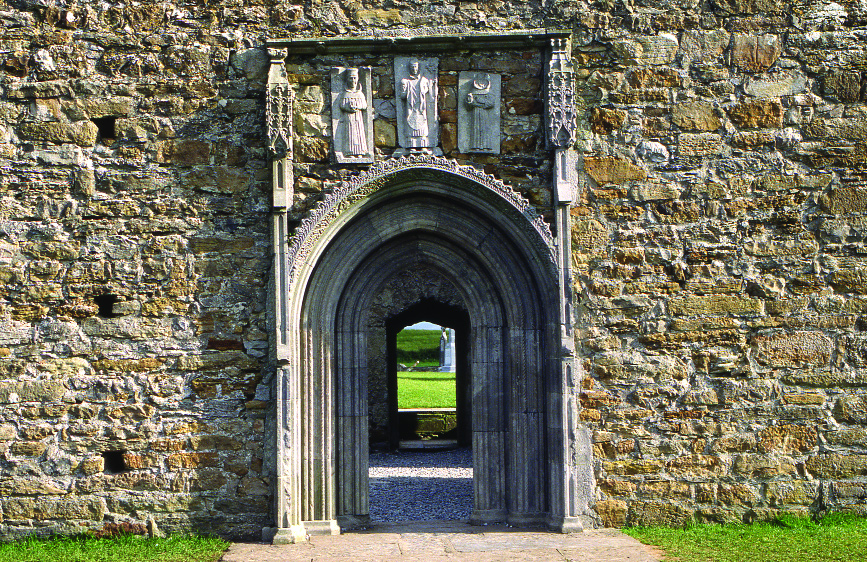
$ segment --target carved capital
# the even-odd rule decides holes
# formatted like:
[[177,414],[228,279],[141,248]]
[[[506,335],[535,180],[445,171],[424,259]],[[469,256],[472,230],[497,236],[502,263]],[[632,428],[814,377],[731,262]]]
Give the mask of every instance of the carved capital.
[[284,48],[279,48],[269,47],[267,50],[269,58],[272,64],[282,64],[284,59],[287,55],[287,50]]
[[548,63],[546,79],[546,99],[547,107],[546,115],[547,143],[549,148],[568,148],[575,142],[577,130],[577,119],[574,96],[575,80],[575,75],[569,51],[569,44],[567,38],[552,38],[550,42],[551,48],[551,56]]

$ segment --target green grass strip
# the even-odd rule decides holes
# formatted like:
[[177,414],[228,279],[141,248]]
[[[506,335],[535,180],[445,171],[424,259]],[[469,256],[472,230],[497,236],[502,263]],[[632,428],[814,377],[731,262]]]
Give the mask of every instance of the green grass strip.
[[97,538],[80,536],[76,537],[32,538],[14,542],[0,544],[0,562],[217,562],[231,544],[219,538],[187,536],[177,536],[151,539],[133,535],[124,535],[116,538]]
[[456,408],[456,392],[455,373],[443,372],[397,372],[398,393],[398,408],[402,409],[431,408]]
[[867,560],[867,518],[843,514],[833,514],[817,522],[810,519],[784,516],[774,522],[747,524],[734,523],[723,525],[705,524],[688,526],[685,530],[660,527],[635,527],[622,529],[625,533],[644,543],[660,547],[666,554],[666,560],[682,562],[796,562],[800,561],[821,562]]

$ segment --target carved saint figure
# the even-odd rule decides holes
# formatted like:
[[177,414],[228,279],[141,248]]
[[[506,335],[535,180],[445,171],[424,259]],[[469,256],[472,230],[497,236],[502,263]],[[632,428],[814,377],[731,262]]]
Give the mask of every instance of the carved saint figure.
[[368,154],[368,149],[364,121],[364,112],[367,108],[367,101],[359,80],[359,70],[355,68],[348,68],[345,74],[345,88],[340,101],[340,110],[345,113],[346,139],[345,154],[352,156],[363,156]]
[[475,74],[471,87],[471,91],[467,93],[466,102],[470,107],[472,118],[470,141],[470,150],[488,151],[493,149],[488,141],[489,137],[486,133],[487,112],[494,107],[496,99],[491,92],[491,77],[484,72]]
[[401,80],[401,89],[400,94],[402,99],[406,100],[406,119],[408,143],[409,147],[429,147],[428,137],[429,131],[427,108],[429,96],[433,95],[432,81],[421,74],[418,60],[412,59],[408,64],[409,76]]

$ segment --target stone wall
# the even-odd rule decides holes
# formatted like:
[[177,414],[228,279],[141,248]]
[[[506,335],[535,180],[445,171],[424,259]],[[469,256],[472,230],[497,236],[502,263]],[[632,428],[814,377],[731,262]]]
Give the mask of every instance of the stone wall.
[[[308,2],[300,6],[280,1],[179,2],[0,1],[0,535],[80,531],[113,521],[154,519],[160,528],[204,530],[230,536],[253,536],[274,523],[268,413],[272,398],[266,294],[270,263],[270,174],[263,132],[267,37],[503,31],[542,27],[571,28],[579,88],[583,190],[572,212],[578,347],[587,375],[581,417],[594,428],[599,520],[606,525],[768,517],[777,510],[867,509],[867,354],[864,335],[867,281],[863,268],[867,157],[864,84],[867,9],[863,5],[750,1],[598,3],[570,2]],[[440,56],[441,145],[447,156],[477,164],[517,189],[549,217],[551,163],[542,141],[541,54],[530,47],[518,56],[491,51]],[[286,64],[296,91],[295,220],[326,191],[359,169],[330,162],[329,69],[340,64],[371,65],[378,117],[373,123],[379,159],[395,145],[391,56],[292,56]],[[455,151],[455,88],[457,71],[479,67],[503,74],[502,155],[468,156]]]

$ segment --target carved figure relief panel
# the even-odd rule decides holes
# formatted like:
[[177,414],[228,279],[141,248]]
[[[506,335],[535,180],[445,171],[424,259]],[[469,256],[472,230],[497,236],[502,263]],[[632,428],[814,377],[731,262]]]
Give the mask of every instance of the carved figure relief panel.
[[396,151],[395,157],[411,152],[442,154],[439,148],[439,131],[437,105],[438,87],[438,59],[398,56],[394,60],[395,85],[398,131],[398,144],[403,150]]
[[338,163],[370,163],[374,161],[372,96],[371,83],[371,69],[367,67],[333,67],[331,71],[331,97],[332,133],[335,158]]
[[465,71],[459,73],[458,92],[458,150],[463,153],[480,153],[499,154],[501,138],[500,131],[500,103],[501,81],[500,75],[481,71]]

